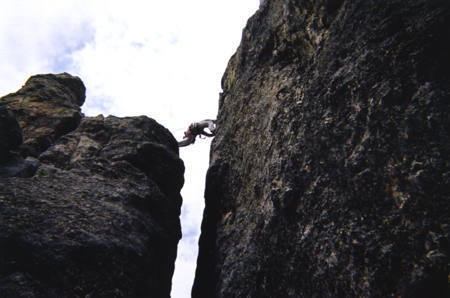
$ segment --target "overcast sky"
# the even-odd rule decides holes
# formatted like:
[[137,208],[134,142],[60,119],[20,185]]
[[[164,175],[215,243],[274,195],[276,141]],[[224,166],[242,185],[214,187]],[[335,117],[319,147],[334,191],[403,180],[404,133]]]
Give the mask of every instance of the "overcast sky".
[[[0,0],[0,96],[17,91],[30,76],[35,74],[68,72],[81,78],[87,89],[87,98],[82,110],[88,117],[100,114],[122,116],[147,115],[172,131],[176,139],[181,139],[184,131],[191,122],[216,117],[221,78],[229,59],[239,44],[243,28],[248,18],[258,9],[259,0],[167,0],[163,1],[137,0],[120,1],[108,0]],[[182,148],[180,153],[186,167],[183,195],[182,222],[183,238],[179,245],[172,294],[173,298],[189,297],[195,270],[199,232],[204,203],[203,198],[204,180],[208,166],[210,140],[198,140],[194,145]]]

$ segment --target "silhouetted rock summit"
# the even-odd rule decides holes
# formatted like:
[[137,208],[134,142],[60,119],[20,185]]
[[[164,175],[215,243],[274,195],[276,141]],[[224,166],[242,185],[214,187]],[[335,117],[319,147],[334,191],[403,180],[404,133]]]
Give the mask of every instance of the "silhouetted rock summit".
[[181,236],[179,217],[181,204],[180,190],[184,182],[184,166],[178,155],[178,144],[169,131],[146,116],[120,118],[112,116],[83,117],[80,108],[85,98],[85,88],[80,79],[64,73],[32,76],[18,92],[0,98],[0,259],[0,297],[169,297],[178,241]]
[[206,203],[199,246],[199,257],[192,297],[449,297],[449,174],[450,24],[450,1],[300,0],[266,0],[244,28],[241,44],[229,62],[222,80],[223,92],[220,97],[216,136],[212,144],[205,196]]

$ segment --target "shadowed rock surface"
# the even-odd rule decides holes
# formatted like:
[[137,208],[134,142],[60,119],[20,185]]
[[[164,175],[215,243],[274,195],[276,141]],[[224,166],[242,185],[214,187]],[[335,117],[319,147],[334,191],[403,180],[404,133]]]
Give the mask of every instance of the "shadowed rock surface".
[[243,33],[241,45],[230,61],[222,80],[223,92],[220,97],[216,136],[213,142],[205,194],[205,207],[193,297],[449,297],[449,158],[450,38],[450,1],[411,1],[337,0],[321,1],[267,0],[249,21]]
[[22,132],[16,119],[13,114],[5,103],[0,102],[0,164],[6,162],[10,157],[12,150],[17,150],[22,143],[23,139]]
[[[66,74],[58,75],[41,75],[32,77],[18,93],[4,97],[0,101],[6,101],[23,127],[25,143],[34,149],[29,152],[18,144],[8,147],[10,163],[22,164],[30,159],[26,152],[33,155],[38,152],[34,171],[20,179],[14,172],[6,171],[0,181],[0,297],[169,297],[178,241],[181,236],[179,217],[181,202],[180,190],[184,182],[184,166],[178,155],[178,144],[169,131],[153,120],[144,116],[120,118],[111,116],[86,117],[81,119],[79,107],[84,99],[84,87],[79,79]],[[51,141],[59,139],[46,149],[37,140],[42,137],[42,130],[46,132],[44,139]],[[0,121],[0,138],[8,134],[3,131],[4,125]],[[37,107],[32,99],[39,98]],[[0,167],[0,174],[5,168],[3,163]],[[18,156],[17,149],[23,156]],[[2,122],[14,123],[10,120]]]

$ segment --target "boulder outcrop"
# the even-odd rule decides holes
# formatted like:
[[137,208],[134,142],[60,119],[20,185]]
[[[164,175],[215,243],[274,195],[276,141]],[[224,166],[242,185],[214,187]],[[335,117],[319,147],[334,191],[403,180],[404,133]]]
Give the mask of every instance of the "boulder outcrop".
[[85,86],[79,78],[65,73],[58,74],[36,75],[29,78],[23,87],[15,93],[9,94],[2,98],[2,102],[7,104],[19,122],[22,129],[23,129],[24,141],[21,147],[21,154],[24,156],[31,156],[36,157],[48,148],[61,136],[75,129],[81,121],[82,115],[80,108],[85,100]]
[[220,97],[216,137],[212,144],[210,166],[207,176],[204,213],[193,297],[449,297],[449,271],[449,158],[450,38],[450,5],[449,1],[301,0],[269,0],[263,2],[244,30],[240,47],[231,59],[222,80],[223,92]]
[[[3,148],[5,160],[0,166],[0,216],[0,297],[169,297],[178,241],[181,236],[179,217],[181,204],[180,190],[184,182],[184,166],[178,155],[177,143],[169,131],[150,118],[144,116],[120,118],[112,116],[83,117],[79,108],[84,100],[84,86],[80,79],[66,74],[54,75],[40,75],[31,78],[19,92],[0,99],[5,106],[0,118],[0,138],[14,141],[11,146]],[[32,170],[27,172],[10,170],[27,162],[33,164]],[[7,124],[18,132],[13,134],[4,131]],[[24,144],[20,144],[21,136],[18,124],[22,127]]]

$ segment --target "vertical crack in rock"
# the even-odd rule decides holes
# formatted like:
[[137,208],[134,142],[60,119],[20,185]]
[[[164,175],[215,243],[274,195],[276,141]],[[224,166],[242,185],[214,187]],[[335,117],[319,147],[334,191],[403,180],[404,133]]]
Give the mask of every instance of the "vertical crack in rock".
[[267,0],[247,23],[240,46],[229,62],[222,80],[223,92],[220,96],[216,136],[211,148],[210,168],[207,175],[204,216],[199,247],[198,265],[192,295],[200,297],[448,297],[449,259],[449,157],[450,39],[450,3],[446,1],[381,1],[367,0],[347,1]]

